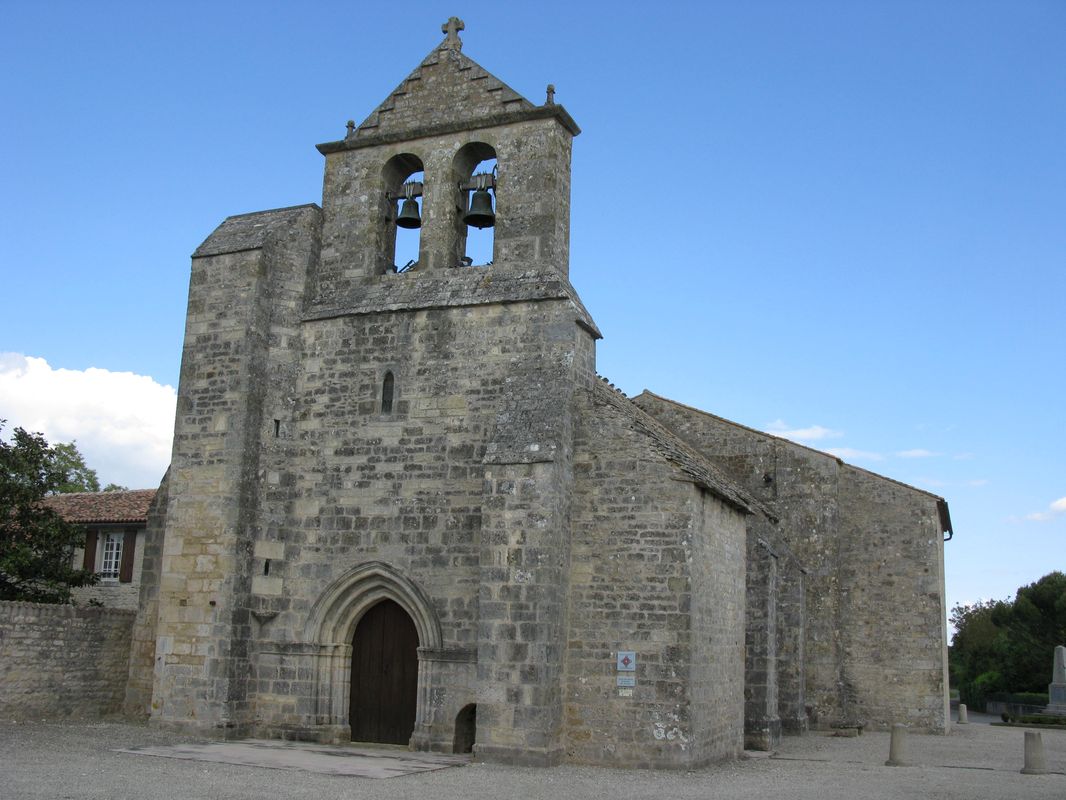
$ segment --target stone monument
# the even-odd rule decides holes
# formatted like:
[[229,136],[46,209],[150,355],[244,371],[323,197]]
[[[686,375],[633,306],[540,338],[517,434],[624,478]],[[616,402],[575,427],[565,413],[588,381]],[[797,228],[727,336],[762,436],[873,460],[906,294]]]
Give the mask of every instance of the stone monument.
[[1049,685],[1049,704],[1045,710],[1045,714],[1066,715],[1066,647],[1060,645],[1055,648],[1052,681]]

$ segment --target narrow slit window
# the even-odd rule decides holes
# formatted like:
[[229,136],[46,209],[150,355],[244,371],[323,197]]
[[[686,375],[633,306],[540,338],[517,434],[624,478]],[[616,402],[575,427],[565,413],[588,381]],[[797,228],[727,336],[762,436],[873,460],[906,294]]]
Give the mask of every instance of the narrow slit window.
[[387,371],[384,377],[382,386],[381,403],[381,413],[386,414],[392,413],[394,392],[394,377],[392,371]]

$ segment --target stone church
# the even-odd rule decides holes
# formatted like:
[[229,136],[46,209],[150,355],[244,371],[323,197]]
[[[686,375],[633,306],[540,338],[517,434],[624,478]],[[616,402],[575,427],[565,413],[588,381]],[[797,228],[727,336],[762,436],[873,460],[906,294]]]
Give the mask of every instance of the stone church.
[[[345,138],[317,146],[326,161],[322,203],[228,217],[194,252],[171,467],[150,512],[126,706],[159,725],[213,735],[384,742],[522,764],[580,763],[689,768],[773,745],[779,736],[812,728],[907,725],[942,733],[948,724],[943,546],[951,527],[944,499],[651,393],[629,399],[596,375],[598,329],[568,279],[570,160],[578,125],[551,92],[541,106],[527,100],[462,53],[461,22],[452,18],[442,41],[360,125],[349,123]],[[467,252],[471,230],[491,233],[491,263],[476,266]],[[397,236],[417,237],[417,256],[398,264]]]

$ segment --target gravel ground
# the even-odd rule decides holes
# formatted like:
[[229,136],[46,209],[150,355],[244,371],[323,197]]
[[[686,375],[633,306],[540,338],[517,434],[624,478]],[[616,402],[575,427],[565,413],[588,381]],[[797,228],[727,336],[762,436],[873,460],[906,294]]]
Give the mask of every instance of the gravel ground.
[[567,766],[551,769],[514,768],[479,764],[383,780],[344,777],[115,753],[115,748],[186,742],[190,739],[144,726],[113,722],[0,723],[0,800],[83,798],[155,800],[302,798],[345,798],[461,800],[484,798],[521,798],[525,800],[581,800],[585,798],[693,800],[765,800],[776,796],[796,800],[916,799],[1011,800],[1066,798],[1066,730],[1042,732],[1050,775],[1022,776],[1023,730],[979,724],[955,727],[951,736],[909,736],[908,749],[915,766],[885,767],[890,742],[888,733],[868,733],[856,738],[835,738],[819,733],[786,738],[779,752],[690,772],[650,772]]

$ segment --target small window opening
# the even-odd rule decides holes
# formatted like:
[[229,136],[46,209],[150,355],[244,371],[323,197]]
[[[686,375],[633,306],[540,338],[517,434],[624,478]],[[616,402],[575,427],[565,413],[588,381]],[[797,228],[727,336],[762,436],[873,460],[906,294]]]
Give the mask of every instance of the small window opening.
[[[482,266],[491,265],[493,261],[494,235],[495,227],[491,225],[481,228],[471,225],[464,225],[466,232],[466,241],[465,252],[462,262],[462,266]],[[476,181],[476,177],[480,175],[492,176],[493,182],[497,171],[497,159],[493,157],[484,160],[476,164],[471,173],[471,181]],[[494,187],[488,190],[488,200],[494,213],[496,205],[496,191]],[[477,192],[471,191],[467,197],[468,211]],[[480,202],[484,203],[486,198],[482,197]]]
[[392,412],[394,391],[394,377],[392,371],[387,371],[384,377],[382,386],[381,405],[381,413],[388,414]]
[[280,434],[280,419],[273,419],[274,431],[274,438],[278,438]]
[[270,559],[265,559],[264,563],[263,574],[264,576],[268,576],[270,572],[270,567],[271,563]]
[[453,754],[471,753],[476,740],[476,704],[469,704],[461,709],[455,720],[455,729],[453,743]]

